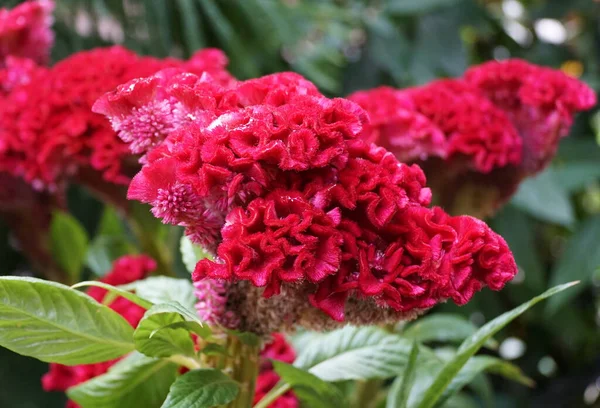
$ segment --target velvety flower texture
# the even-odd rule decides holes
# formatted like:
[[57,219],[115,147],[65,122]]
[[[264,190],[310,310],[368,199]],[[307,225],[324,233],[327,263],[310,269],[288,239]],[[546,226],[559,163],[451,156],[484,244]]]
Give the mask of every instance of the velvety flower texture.
[[593,90],[584,83],[557,70],[534,65],[520,59],[514,59],[500,62],[494,61],[473,67],[466,72],[465,81],[478,90],[507,114],[523,140],[523,159],[520,167],[529,175],[544,169],[556,152],[559,139],[568,135],[569,129],[577,112],[589,109],[596,104],[596,96]]
[[[216,254],[216,261],[205,259],[198,263],[192,278],[209,286],[222,281],[227,287],[219,288],[198,308],[206,312],[208,302],[219,304],[218,310],[237,310],[241,329],[264,333],[273,332],[309,319],[319,309],[338,322],[347,321],[362,324],[409,317],[449,298],[462,305],[486,284],[497,291],[516,274],[516,264],[504,240],[479,221],[468,217],[450,217],[439,208],[427,209],[432,197],[421,168],[400,163],[391,152],[359,139],[368,127],[366,111],[346,99],[327,99],[302,77],[288,72],[237,83],[228,90],[189,74],[164,81],[165,72],[153,78],[138,80],[136,84],[170,83],[154,93],[161,100],[170,93],[172,102],[199,110],[165,137],[162,143],[147,153],[145,165],[130,184],[128,198],[152,204],[152,213],[168,223],[184,226],[190,238]],[[100,102],[106,112],[122,105],[119,93],[130,94],[127,85]],[[253,290],[239,283],[244,282],[261,289],[261,295],[273,303],[257,301]],[[266,319],[270,305],[280,316]],[[269,319],[269,324],[248,324]]]
[[559,138],[566,135],[576,112],[591,108],[595,103],[595,95],[589,87],[559,71],[536,66],[520,60],[510,60],[503,62],[492,62],[471,68],[462,79],[439,80],[423,86],[399,90],[385,87],[355,93],[349,97],[368,111],[373,124],[361,135],[364,140],[373,141],[389,149],[402,161],[418,163],[424,170],[435,193],[436,201],[453,214],[469,213],[480,216],[490,215],[514,193],[521,180],[540,171],[550,162],[556,151]]
[[[67,366],[54,363],[50,364],[50,371],[42,377],[42,385],[45,391],[65,391],[69,388],[103,374],[119,359],[100,363],[74,366]],[[129,283],[143,279],[156,268],[156,262],[147,256],[143,255],[136,256],[128,255],[122,257],[115,261],[112,270],[99,281],[115,286]],[[126,299],[119,297],[110,303],[109,307],[125,318],[135,328],[145,313],[144,309]],[[104,289],[97,287],[90,287],[86,293],[101,303],[108,292]],[[79,406],[72,401],[67,402],[67,408],[75,408]]]
[[12,56],[29,58],[41,64],[47,63],[54,36],[51,27],[53,21],[52,14],[54,7],[54,0],[31,0],[23,3],[12,9],[0,8],[0,68],[7,56]]
[[[30,62],[9,59],[6,67],[0,71],[0,79],[7,78],[3,81],[4,95],[0,95],[0,169],[25,179],[37,189],[55,190],[61,182],[80,171],[89,169],[102,175],[104,180],[114,183],[126,184],[139,166],[126,144],[118,138],[105,117],[91,111],[92,104],[104,93],[133,78],[150,75],[162,69],[168,68],[177,72],[209,73],[214,81],[227,83],[233,80],[225,70],[226,58],[219,50],[201,50],[187,61],[141,57],[121,47],[110,47],[75,53],[51,68],[32,66]],[[27,76],[19,75],[26,71]]]

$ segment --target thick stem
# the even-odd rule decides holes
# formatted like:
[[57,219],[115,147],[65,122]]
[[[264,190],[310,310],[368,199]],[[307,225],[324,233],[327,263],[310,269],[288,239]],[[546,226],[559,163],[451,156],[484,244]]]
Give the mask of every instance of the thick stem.
[[228,336],[226,347],[228,354],[224,361],[224,370],[233,379],[239,383],[240,389],[237,398],[226,406],[228,408],[251,408],[253,402],[256,384],[259,368],[259,355],[260,345],[252,346],[242,343],[238,337],[232,336]]

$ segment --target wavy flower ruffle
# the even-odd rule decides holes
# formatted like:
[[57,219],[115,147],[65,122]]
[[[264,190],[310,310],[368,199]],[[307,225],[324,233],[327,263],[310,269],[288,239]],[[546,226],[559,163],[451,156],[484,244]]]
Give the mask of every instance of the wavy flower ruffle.
[[[334,320],[361,323],[407,318],[449,298],[462,305],[485,285],[499,289],[517,273],[514,259],[504,241],[483,223],[469,217],[451,217],[438,208],[428,209],[432,196],[420,167],[402,164],[386,149],[359,140],[370,127],[365,111],[349,100],[325,98],[300,76],[285,73],[237,83],[229,89],[210,86],[203,77],[165,75],[161,73],[151,78],[139,80],[101,99],[100,106],[112,108],[122,106],[118,94],[148,83],[169,83],[152,94],[162,101],[167,94],[171,103],[202,108],[166,135],[165,139],[147,153],[144,166],[131,183],[127,197],[151,204],[153,214],[168,223],[184,226],[188,235],[217,255],[215,261],[204,259],[197,264],[193,277],[200,289],[207,285],[216,289],[199,302],[201,312],[218,322],[226,311],[237,311],[237,327],[264,334],[312,320],[322,326],[314,311],[320,310]],[[136,106],[149,105],[155,100],[151,98]],[[214,304],[218,312],[211,315],[209,305]],[[257,302],[256,294],[266,301]],[[267,318],[271,312],[279,316]]]
[[471,68],[462,79],[440,80],[423,86],[399,90],[385,87],[355,93],[349,97],[368,111],[372,122],[362,135],[363,140],[373,141],[389,149],[402,161],[418,163],[425,171],[435,193],[436,201],[449,211],[456,214],[467,213],[483,216],[490,215],[515,192],[520,181],[542,170],[551,160],[556,152],[559,138],[567,135],[575,113],[592,107],[596,101],[595,94],[587,85],[556,70],[537,66],[520,60],[509,60],[501,62],[490,62]]
[[[32,67],[31,62],[9,59],[6,67],[0,71],[0,76],[5,94],[0,96],[0,170],[22,177],[38,189],[54,190],[63,181],[83,168],[91,168],[102,175],[105,180],[114,183],[126,184],[139,166],[126,144],[118,138],[105,117],[91,111],[92,104],[104,93],[133,78],[147,76],[166,68],[176,72],[192,71],[200,75],[206,72],[212,76],[214,81],[231,82],[232,78],[225,70],[226,59],[219,50],[202,50],[187,61],[141,57],[121,47],[110,47],[76,53],[50,68]],[[148,122],[154,120],[151,115],[144,118]],[[135,154],[140,149],[133,149]]]

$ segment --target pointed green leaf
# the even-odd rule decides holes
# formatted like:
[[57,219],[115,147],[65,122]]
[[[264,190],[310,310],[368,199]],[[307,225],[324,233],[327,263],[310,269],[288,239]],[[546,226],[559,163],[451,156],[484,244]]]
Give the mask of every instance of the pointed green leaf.
[[177,374],[177,365],[166,360],[151,358],[135,352],[110,368],[108,372],[69,389],[67,393],[70,398],[80,405],[87,408],[128,408],[133,407],[158,408],[162,405]]
[[403,372],[403,375],[395,380],[388,395],[387,408],[406,408],[407,406],[409,395],[416,377],[416,366],[419,349],[418,343],[414,340],[407,365]]
[[138,296],[137,295],[127,291],[102,282],[96,281],[84,281],[71,286],[71,288],[75,289],[83,287],[90,286],[99,287],[105,289],[110,293],[114,295],[110,297],[112,298],[120,296],[145,309],[149,309],[153,304],[153,303]]
[[171,387],[167,398],[162,407],[163,408],[208,408],[226,404],[234,400],[240,390],[238,384],[220,371],[213,369],[199,369],[187,373],[178,378]]
[[308,372],[277,360],[272,361],[275,370],[283,380],[293,388],[298,398],[307,406],[315,408],[337,408],[348,405],[344,401],[344,397],[341,393],[340,390]]
[[[461,342],[466,338],[473,334],[477,331],[477,327],[461,315],[436,313],[418,319],[402,332],[402,337],[416,340],[421,343],[436,342]],[[493,348],[497,347],[497,343],[491,339],[486,343],[489,347]]]
[[184,322],[184,318],[178,313],[174,312],[164,312],[156,306],[152,306],[145,314],[135,331],[133,336],[135,345],[137,350],[146,355],[153,357],[167,357],[178,354],[189,356],[195,356],[194,345],[189,332],[186,328],[180,327],[171,327],[175,323],[179,323]]
[[355,379],[386,378],[396,375],[407,363],[412,343],[408,340],[375,327],[356,327],[349,326],[317,337],[308,343],[307,347],[299,354],[294,364],[297,367],[307,369],[313,374],[326,381],[337,381]]
[[443,395],[446,390],[468,361],[483,345],[486,341],[512,321],[533,306],[539,302],[576,284],[576,282],[566,284],[557,286],[535,297],[529,301],[510,311],[503,314],[489,322],[478,330],[475,334],[468,338],[463,342],[454,358],[446,363],[437,375],[431,385],[421,397],[418,408],[430,408],[435,406]]
[[173,301],[177,302],[195,314],[195,306],[197,299],[194,293],[194,288],[192,283],[187,279],[180,279],[163,276],[156,277],[152,277],[121,286],[122,289],[131,290],[135,291],[137,295],[155,304],[166,303]]
[[479,373],[488,372],[500,375],[506,378],[527,386],[534,386],[534,381],[524,375],[520,368],[511,363],[492,356],[474,356],[469,360],[455,377],[446,389],[438,402],[435,406],[442,407],[449,398],[457,393],[465,386],[472,382]]
[[20,354],[33,357],[46,362],[54,362],[69,365],[94,363],[110,360],[131,352],[134,348],[132,340],[133,330],[124,318],[109,308],[100,304],[85,294],[60,284],[33,278],[24,278],[5,276],[0,278],[0,345]]

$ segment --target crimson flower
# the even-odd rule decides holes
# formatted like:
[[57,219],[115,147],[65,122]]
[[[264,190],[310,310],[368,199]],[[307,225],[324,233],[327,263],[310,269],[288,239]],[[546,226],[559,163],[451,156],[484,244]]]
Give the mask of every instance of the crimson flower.
[[6,57],[11,56],[29,58],[41,64],[47,63],[54,36],[51,27],[53,21],[52,14],[55,5],[53,0],[34,0],[25,2],[12,9],[0,8],[0,66],[2,66]]
[[[432,196],[420,167],[401,163],[388,150],[359,140],[370,127],[366,112],[350,100],[325,98],[301,76],[285,73],[239,82],[228,88],[216,86],[205,78],[164,72],[119,88],[99,101],[100,109],[125,116],[115,116],[117,128],[122,118],[135,114],[135,109],[121,109],[126,104],[140,108],[165,99],[195,112],[161,137],[162,141],[146,153],[144,166],[131,182],[127,198],[149,203],[155,216],[167,223],[184,226],[189,237],[216,255],[215,261],[204,259],[197,264],[193,277],[198,287],[215,289],[201,299],[198,310],[210,320],[222,322],[225,312],[234,312],[236,319],[225,318],[228,324],[262,333],[277,331],[296,323],[311,322],[326,326],[320,314],[338,322],[371,323],[412,317],[446,299],[463,304],[485,285],[497,291],[516,274],[516,264],[504,240],[482,222],[469,217],[450,217],[439,208],[428,208]],[[156,90],[137,101],[132,95],[149,84]],[[484,146],[474,123],[466,135]],[[485,160],[474,154],[476,166],[505,159]],[[217,304],[218,313],[210,313],[210,304]],[[264,301],[256,300],[256,287]],[[471,104],[471,110],[487,108]],[[267,319],[270,324],[256,323]]]
[[524,178],[540,171],[549,163],[556,152],[559,138],[567,135],[575,113],[595,105],[595,94],[585,84],[558,71],[533,65],[521,60],[509,60],[502,62],[491,62],[473,67],[460,79],[439,80],[423,86],[399,90],[386,87],[357,92],[349,97],[368,111],[372,124],[362,135],[363,139],[377,143],[389,149],[402,161],[419,164],[424,170],[435,193],[436,201],[453,214],[467,213],[482,216],[489,215],[510,198]]
[[[225,70],[226,59],[219,50],[204,50],[197,53],[188,62],[169,58],[162,60],[149,57],[141,57],[121,47],[110,47],[75,53],[51,68],[34,67],[31,62],[9,59],[5,68],[0,71],[1,88],[0,99],[0,170],[23,178],[37,189],[56,190],[64,180],[74,175],[85,174],[89,169],[103,176],[96,179],[125,185],[139,166],[126,144],[119,139],[104,116],[92,112],[91,108],[96,99],[118,85],[137,77],[150,75],[165,68],[178,72],[192,71],[200,75],[204,73],[210,74],[217,81],[229,82],[233,80]],[[144,119],[152,122],[151,116]]]

